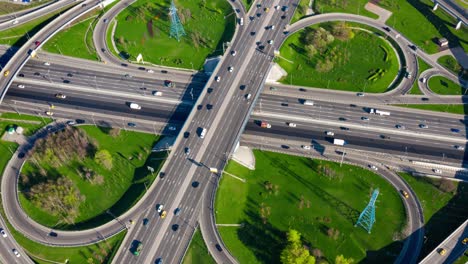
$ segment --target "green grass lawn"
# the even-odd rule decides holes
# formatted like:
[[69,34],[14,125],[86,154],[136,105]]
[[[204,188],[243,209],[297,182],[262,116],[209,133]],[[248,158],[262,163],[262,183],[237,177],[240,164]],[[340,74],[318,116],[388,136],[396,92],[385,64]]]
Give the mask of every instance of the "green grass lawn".
[[441,76],[435,76],[431,78],[430,77],[428,85],[430,89],[435,93],[442,95],[461,95],[466,94],[466,89],[465,89],[458,84],[449,79],[446,78]]
[[453,73],[458,76],[460,76],[465,79],[468,79],[468,69],[463,69],[463,68],[457,61],[454,57],[449,55],[445,55],[445,56],[440,57],[437,61],[439,64],[446,68]]
[[[148,154],[159,137],[154,135],[129,131],[120,131],[120,135],[115,138],[108,134],[107,129],[91,126],[80,126],[95,142],[97,142],[98,150],[104,149],[109,151],[113,158],[113,166],[112,170],[107,170],[90,158],[85,158],[84,162],[72,162],[68,165],[59,167],[56,169],[47,164],[40,163],[43,168],[47,170],[49,175],[65,175],[72,180],[81,193],[85,197],[85,201],[81,202],[78,215],[75,221],[75,225],[71,225],[60,222],[59,216],[54,216],[35,206],[23,194],[19,195],[22,206],[31,218],[44,225],[56,228],[69,229],[77,229],[88,228],[102,224],[113,218],[104,212],[108,209],[114,214],[118,216],[130,208],[145,192],[145,185],[150,186],[164,160],[166,153]],[[77,170],[83,164],[105,178],[103,184],[94,184],[78,175]],[[22,173],[29,175],[38,171],[37,167],[28,161],[23,168]],[[153,167],[156,173],[152,176],[147,169],[147,165]]]
[[76,21],[70,26],[61,31],[57,34],[43,46],[43,49],[49,52],[75,57],[92,60],[97,60],[99,59],[96,52],[93,41],[93,31],[98,20],[113,6],[119,2],[116,1],[105,7],[104,10],[98,9],[90,12]]
[[231,40],[233,34],[236,17],[229,3],[224,0],[203,1],[199,0],[177,0],[178,13],[187,35],[179,42],[174,38],[169,38],[170,26],[170,20],[168,16],[170,1],[156,0],[158,1],[139,0],[120,13],[117,17],[118,22],[114,38],[117,47],[124,57],[134,60],[141,52],[144,61],[170,66],[185,68],[190,68],[201,69],[205,59],[208,56],[218,55],[222,53],[222,43]]
[[246,12],[248,12],[253,3],[254,0],[241,0],[245,8]]
[[310,0],[300,0],[298,6],[295,11],[290,23],[291,24],[299,20],[305,16],[309,6]]
[[29,4],[22,4],[7,2],[0,2],[0,15],[8,14],[16,12],[27,9],[30,9],[40,5],[46,4],[47,3],[52,1],[50,0],[45,0],[41,1],[34,1]]
[[397,105],[393,105],[396,106],[403,107],[412,108],[431,111],[442,112],[457,114],[461,114],[466,115],[464,114],[468,113],[468,109],[465,108],[466,104],[452,104],[448,105],[438,104],[401,104]]
[[[392,237],[400,232],[405,224],[405,214],[400,195],[385,180],[368,170],[348,165],[341,167],[336,163],[291,156],[270,152],[254,151],[256,159],[256,171],[251,171],[231,161],[225,170],[247,180],[246,184],[228,175],[223,176],[216,196],[216,220],[218,224],[230,224],[243,223],[244,227],[220,227],[219,229],[225,244],[240,263],[279,263],[279,254],[284,245],[286,231],[291,228],[297,230],[302,234],[307,245],[321,250],[328,261],[334,260],[336,256],[342,254],[360,263],[393,262],[401,249],[401,242],[393,242]],[[367,204],[374,188],[380,188],[380,195],[377,202],[376,219],[372,234],[368,234],[364,229],[354,226],[360,213]],[[326,234],[330,227],[336,229],[340,232],[333,238]],[[322,173],[327,167],[336,177],[332,179]]]
[[399,174],[406,180],[415,192],[422,205],[426,225],[425,229],[427,240],[424,244],[420,256],[424,257],[465,221],[468,214],[468,205],[466,202],[468,198],[468,183],[455,183],[456,189],[455,193],[449,193],[443,192],[437,187],[441,180],[419,177],[413,177],[405,173]]
[[418,57],[417,59],[418,61],[418,77],[414,83],[410,91],[410,94],[420,95],[424,94],[420,91],[418,84],[418,83],[420,80],[420,74],[426,70],[432,68],[432,67],[423,60]]
[[340,1],[330,0],[322,0],[318,1],[313,1],[313,11],[320,13],[330,13],[334,12],[347,13],[357,14],[373,18],[377,18],[379,17],[375,14],[366,10],[364,7],[368,1],[366,0]]
[[[43,127],[52,121],[52,119],[46,117],[42,118],[37,116],[24,115],[24,114],[20,115],[15,113],[0,113],[0,136],[10,127],[20,126],[24,129],[23,134],[27,136],[31,135],[39,129]],[[25,120],[25,122],[21,122],[21,120]],[[31,120],[33,122],[27,122]]]
[[468,29],[462,26],[459,30],[455,30],[455,25],[458,21],[441,8],[433,12],[432,9],[434,5],[431,0],[380,0],[378,5],[392,12],[392,16],[388,19],[386,23],[403,34],[419,47],[430,54],[438,52],[438,46],[435,40],[438,38],[444,37],[448,39],[451,47],[462,46],[466,51],[468,47]]
[[[348,41],[344,41],[336,40],[330,44],[329,50],[335,47],[338,53],[338,57],[330,59],[336,61],[335,65],[332,70],[325,72],[318,72],[315,67],[320,59],[333,57],[328,52],[323,55],[318,53],[310,59],[307,57],[301,37],[305,31],[303,30],[291,35],[285,42],[280,49],[281,58],[277,59],[279,64],[289,74],[280,81],[287,84],[350,91],[363,91],[371,93],[385,92],[393,80],[398,74],[399,67],[397,57],[390,45],[385,41],[373,34],[363,30],[354,30],[356,36]],[[373,81],[368,79],[374,72],[382,70],[382,75]],[[329,24],[321,24],[322,27],[328,27]]]
[[66,7],[57,11],[46,15],[32,21],[26,23],[0,32],[0,44],[5,44],[18,47],[24,44],[28,39],[28,37],[32,38],[39,30],[59,16],[59,14],[64,12],[71,7]]
[[214,264],[216,263],[209,253],[205,243],[204,242],[202,235],[199,229],[197,229],[191,241],[189,248],[184,257],[183,264]]

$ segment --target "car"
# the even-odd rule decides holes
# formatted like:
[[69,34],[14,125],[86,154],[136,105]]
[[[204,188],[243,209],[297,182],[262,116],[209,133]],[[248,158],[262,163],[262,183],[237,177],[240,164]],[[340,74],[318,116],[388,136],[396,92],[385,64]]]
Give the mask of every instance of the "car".
[[358,93],[356,94],[358,97],[362,97],[366,95],[363,93]]
[[446,249],[442,248],[439,250],[439,254],[442,256],[446,255],[447,252]]
[[157,212],[160,213],[163,211],[164,205],[163,204],[159,204],[157,207]]
[[54,95],[56,96],[54,97],[61,99],[65,99],[66,97],[66,95],[59,93]]
[[213,87],[212,89],[211,87],[207,89],[207,93],[212,93],[213,91]]
[[153,91],[152,94],[154,96],[161,96],[164,94],[160,91]]
[[70,120],[66,122],[66,124],[72,126],[70,125],[75,125],[76,123],[74,120]]
[[124,77],[128,78],[132,78],[133,76],[129,74],[125,74]]
[[135,223],[135,221],[131,219],[129,220],[130,224],[134,225]]
[[180,214],[181,210],[180,208],[176,208],[174,211],[174,215],[178,216]]
[[270,87],[270,90],[272,91],[276,91],[279,90],[275,87]]
[[88,4],[84,3],[83,2],[82,7],[86,7],[87,5]]
[[153,73],[155,72],[151,69],[148,69],[147,72],[149,73]]
[[279,10],[280,8],[279,4],[278,6],[277,4],[275,7],[275,10]]
[[20,22],[16,19],[11,23],[14,25],[19,23]]
[[249,93],[250,94],[246,94],[245,97],[248,101],[249,100],[251,99],[251,94]]
[[455,149],[460,150],[464,150],[465,148],[464,147],[459,145],[455,145],[455,147],[454,145]]
[[282,144],[284,145],[281,145],[281,148],[286,149],[290,149],[290,146],[286,145]]
[[430,99],[426,97],[421,98],[422,101],[429,101]]
[[53,116],[54,113],[50,111],[46,111],[46,115],[51,116]]
[[197,188],[200,184],[198,181],[194,181],[193,183],[192,181],[192,186],[193,188]]
[[401,195],[402,193],[403,197],[407,199],[408,197],[409,199],[409,195],[406,191],[402,190],[401,191]]
[[178,129],[174,126],[170,126],[167,128],[171,131],[175,131]]
[[410,48],[416,51],[417,49],[416,45],[410,45]]
[[15,256],[19,258],[21,256],[19,252],[17,251],[19,250],[13,249],[13,254],[14,252]]
[[166,217],[167,213],[164,209],[161,213],[161,216],[160,214],[161,219],[164,219]]
[[166,74],[169,72],[166,70],[161,70],[161,73]]
[[339,117],[339,120],[342,121],[347,121],[347,118],[343,117]]
[[220,76],[216,76],[215,78],[216,82],[220,82],[221,79]]
[[311,146],[309,145],[302,145],[302,147],[301,145],[302,149],[306,150],[310,150],[311,148]]
[[155,262],[155,264],[163,264],[163,262],[162,258],[158,258]]
[[271,30],[275,29],[275,25],[271,25],[270,28]]
[[328,136],[334,136],[334,132],[329,131],[325,131],[325,134]]
[[190,148],[189,147],[185,147],[185,154],[188,155],[190,154]]
[[104,23],[108,23],[108,19],[106,17],[103,21]]
[[420,129],[421,128],[426,128],[424,129],[428,128],[428,125],[424,124],[419,124]]
[[48,66],[50,66],[50,63],[48,62],[44,62],[43,65]]
[[234,69],[231,65],[229,68],[228,66],[228,71],[231,72],[233,72],[233,68]]
[[148,218],[144,218],[143,221],[143,226],[147,226],[148,222],[149,224],[149,219]]
[[288,107],[290,105],[287,103],[281,103],[281,106]]
[[211,104],[207,104],[206,106],[207,110],[209,110],[213,109],[213,105]]
[[290,123],[292,122],[288,123],[288,126],[290,127],[294,127],[298,126],[294,123]]
[[383,28],[385,31],[390,32],[391,31],[389,27],[383,27]]
[[398,125],[394,126],[398,129],[405,129],[405,126],[400,124],[396,124]]
[[390,139],[390,137],[382,134],[381,133],[380,138],[385,139]]
[[0,229],[0,233],[5,239],[7,236],[7,235],[4,229]]
[[128,125],[130,127],[136,127],[136,124],[131,122],[129,122]]
[[20,84],[16,87],[23,89],[25,88],[25,85],[21,84]]
[[8,70],[7,69],[4,73],[4,75],[5,77],[9,75],[10,71]]
[[49,231],[48,236],[52,237],[56,237],[59,235],[55,232],[50,232]]
[[361,117],[361,120],[365,121],[369,121],[369,118],[367,117]]
[[460,131],[460,130],[455,128],[451,128],[451,132],[455,133],[459,133]]
[[257,47],[261,50],[264,50],[265,48],[265,46],[263,45],[259,45],[259,47]]
[[267,43],[271,45],[275,42],[272,40],[268,40]]
[[82,124],[86,123],[86,120],[82,119],[76,119],[76,123],[78,124]]
[[426,83],[427,79],[426,77],[422,77],[424,78],[420,78],[420,80],[422,83]]
[[37,47],[38,46],[42,43],[41,42],[36,40],[34,43]]
[[186,138],[189,138],[190,134],[190,132],[184,132],[184,136],[183,134],[184,138],[188,139]]
[[468,242],[468,237],[467,237],[463,239],[461,243],[464,245],[466,245]]
[[73,74],[72,73],[68,73],[67,76],[68,77],[73,77]]
[[378,171],[378,168],[374,165],[369,165],[367,166],[373,170]]
[[231,53],[232,56],[236,56],[237,52],[234,50],[232,50]]
[[101,51],[105,53],[106,51],[106,49],[105,48],[101,48]]
[[24,77],[24,75],[25,74],[22,73],[18,74],[18,77]]
[[441,174],[443,172],[439,169],[432,169],[433,172],[439,174]]
[[133,253],[135,256],[139,256],[141,252],[143,245],[140,241],[137,241],[134,247]]
[[411,72],[407,72],[406,74],[406,78],[408,78],[408,79],[412,77],[412,73]]
[[215,246],[218,251],[221,252],[223,251],[222,247],[218,244],[215,245]]
[[168,87],[173,87],[174,86],[173,82],[169,80],[165,80],[164,83],[165,86]]
[[172,228],[173,231],[177,231],[179,227],[179,225],[178,224],[174,224],[173,223]]
[[264,10],[266,13],[269,12],[269,8],[267,7],[265,7]]

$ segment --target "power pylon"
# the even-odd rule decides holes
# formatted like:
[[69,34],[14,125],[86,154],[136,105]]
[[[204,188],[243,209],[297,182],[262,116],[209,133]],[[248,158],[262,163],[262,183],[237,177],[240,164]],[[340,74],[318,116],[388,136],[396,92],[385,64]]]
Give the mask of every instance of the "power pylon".
[[171,19],[170,36],[178,40],[179,42],[181,37],[186,35],[186,34],[178,16],[176,7],[173,0],[172,0],[170,9],[169,10],[169,14]]
[[358,219],[356,225],[355,223],[355,227],[359,225],[365,229],[370,235],[372,227],[375,222],[375,203],[379,194],[379,189],[375,189],[369,202],[365,209],[363,210]]

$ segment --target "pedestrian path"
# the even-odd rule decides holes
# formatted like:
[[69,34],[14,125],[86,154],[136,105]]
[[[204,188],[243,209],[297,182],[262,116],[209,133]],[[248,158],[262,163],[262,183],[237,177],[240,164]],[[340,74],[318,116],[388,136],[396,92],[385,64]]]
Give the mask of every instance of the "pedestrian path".
[[393,13],[389,11],[374,4],[370,2],[369,2],[365,5],[365,9],[379,16],[380,17],[376,20],[384,24],[389,19],[392,14]]
[[249,147],[243,146],[239,146],[233,155],[233,160],[244,166],[251,170],[255,170],[255,157],[252,151]]

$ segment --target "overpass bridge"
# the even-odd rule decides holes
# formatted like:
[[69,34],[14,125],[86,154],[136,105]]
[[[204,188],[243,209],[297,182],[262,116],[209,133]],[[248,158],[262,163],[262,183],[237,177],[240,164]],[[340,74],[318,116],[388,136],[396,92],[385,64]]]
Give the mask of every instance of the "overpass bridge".
[[466,9],[465,9],[457,4],[451,0],[434,0],[434,4],[433,11],[437,10],[439,6],[452,16],[458,19],[458,21],[455,27],[457,30],[461,27],[462,23],[466,26],[468,23],[467,14]]

